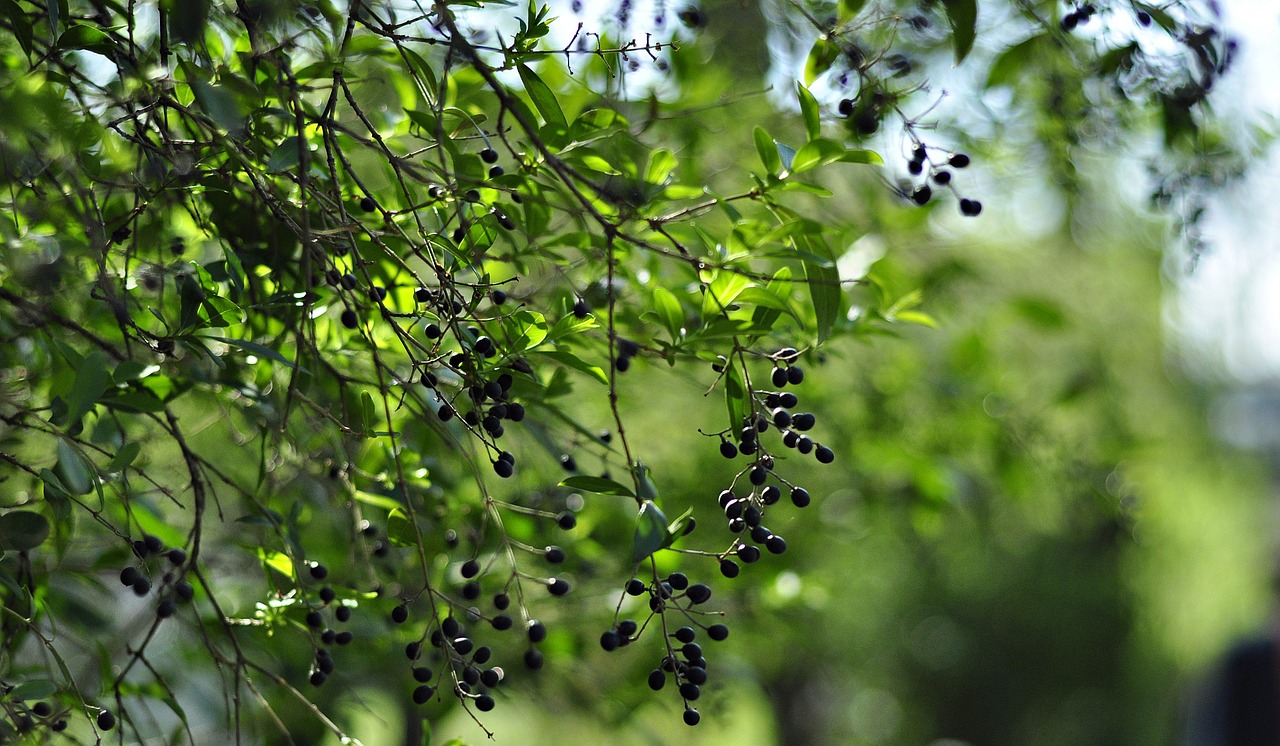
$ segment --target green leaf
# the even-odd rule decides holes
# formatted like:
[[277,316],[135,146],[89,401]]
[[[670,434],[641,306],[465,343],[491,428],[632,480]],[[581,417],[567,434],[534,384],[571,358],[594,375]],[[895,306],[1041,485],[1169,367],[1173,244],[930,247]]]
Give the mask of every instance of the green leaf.
[[775,141],[775,145],[779,156],[783,171],[778,174],[781,178],[791,171],[796,151],[788,145]]
[[59,690],[55,682],[43,679],[28,680],[14,687],[8,696],[12,701],[26,701],[47,699]]
[[603,384],[608,384],[608,377],[604,370],[598,366],[588,363],[567,350],[558,349],[556,350],[534,350],[535,354],[545,356],[567,367],[586,374]]
[[555,95],[547,84],[525,65],[520,63],[518,69],[521,80],[534,105],[547,124],[563,128],[567,127],[567,121]]
[[299,147],[306,147],[298,136],[291,136],[282,140],[271,153],[267,163],[268,170],[277,172],[284,171],[296,167],[299,163]]
[[815,79],[827,71],[840,54],[840,47],[823,36],[817,39],[811,49],[806,59],[803,82],[807,85],[811,85]]
[[398,500],[387,496],[359,490],[355,490],[353,495],[356,500],[361,503],[381,508],[390,511],[398,510],[402,508],[402,503]]
[[[294,363],[275,350],[255,342],[211,335],[206,335],[204,338],[223,343],[231,346],[238,347],[255,354],[278,362],[292,369],[296,367]],[[304,368],[299,368],[303,372],[309,372]]]
[[664,544],[664,548],[671,545],[676,539],[682,536],[693,515],[693,508],[689,507],[678,517],[669,523],[667,527],[668,536]]
[[633,539],[632,556],[632,563],[638,563],[663,547],[668,535],[667,528],[668,520],[658,505],[651,500],[645,500],[641,505],[637,516]]
[[[237,98],[224,87],[211,85],[198,77],[191,76],[189,72],[188,79],[199,108],[217,125],[234,136],[239,136],[245,131],[245,115]],[[195,70],[193,66],[184,65],[189,71]]]
[[730,432],[736,432],[743,424],[747,409],[746,387],[740,371],[736,365],[730,363],[725,373],[724,385]]
[[39,546],[48,538],[51,528],[48,520],[42,514],[25,510],[14,510],[0,516],[0,551],[28,551]]
[[55,470],[62,482],[73,495],[85,495],[93,490],[95,476],[79,452],[66,441],[60,439],[57,444],[56,449],[58,457]]
[[944,9],[952,30],[955,55],[955,64],[959,65],[970,52],[975,39],[977,15],[977,5],[976,0],[943,0]]
[[89,411],[106,390],[110,382],[110,377],[105,357],[101,351],[95,349],[86,355],[77,366],[73,386],[67,398],[68,411],[66,423],[72,425],[80,421]]
[[1029,65],[1039,54],[1046,37],[1041,34],[1026,39],[1002,51],[992,62],[984,86],[985,90],[1005,85],[1015,85],[1022,77]]
[[803,83],[797,82],[796,86],[798,99],[804,121],[807,137],[811,141],[821,137],[821,130],[820,109],[817,101]]
[[386,527],[388,539],[396,546],[414,546],[417,541],[417,536],[410,518],[403,510],[398,508],[391,511],[388,515]]
[[163,411],[165,407],[165,403],[151,392],[144,390],[135,390],[106,396],[100,402],[110,410],[131,413],[151,413]]
[[371,394],[367,391],[362,391],[360,396],[362,420],[365,435],[369,436],[373,436],[376,419],[376,412],[373,400]]
[[410,121],[417,125],[423,130],[423,134],[434,138],[438,130],[439,121],[433,112],[406,109],[405,113],[409,117]]
[[740,293],[750,285],[750,280],[742,274],[728,270],[719,270],[704,290],[702,309],[703,317],[709,319],[719,316],[725,313],[730,305],[734,303]]
[[752,326],[771,329],[783,311],[793,314],[788,301],[791,295],[792,281],[791,283],[792,273],[791,268],[783,266],[777,271],[764,289],[768,294],[781,301],[782,308],[776,308],[768,304],[758,304],[752,316]]
[[141,449],[140,443],[136,441],[129,441],[122,446],[112,459],[106,468],[106,472],[120,473],[130,466],[139,454]]
[[842,295],[839,276],[831,250],[825,241],[819,238],[804,236],[797,240],[797,245],[802,246],[806,254],[817,257],[820,261],[812,261],[806,258],[802,259],[806,280],[815,314],[817,326],[817,340],[820,344],[829,337],[839,313]]
[[109,57],[115,53],[115,45],[111,43],[110,37],[102,30],[85,25],[77,24],[69,27],[58,39],[57,46],[60,50],[84,50],[93,52]]
[[550,329],[543,315],[539,313],[521,310],[504,319],[503,324],[507,338],[511,340],[505,349],[511,354],[520,353],[535,347],[548,338]]
[[857,15],[866,4],[866,0],[840,0],[839,7],[841,20],[846,21]]
[[33,37],[31,19],[13,0],[0,0],[0,12],[8,18],[15,37],[26,56],[30,58],[32,51],[32,45]]
[[630,497],[635,497],[634,492],[625,486],[606,478],[590,476],[574,476],[563,480],[559,485],[573,489],[600,494]]
[[663,287],[659,286],[654,288],[653,295],[653,306],[659,318],[670,334],[673,342],[679,340],[685,321],[685,315],[682,307],[675,295]]
[[649,500],[655,500],[659,497],[656,485],[652,481],[650,468],[641,462],[637,462],[633,470],[638,485],[639,497]]
[[795,153],[790,170],[794,173],[800,173],[835,162],[871,164],[879,164],[883,162],[879,155],[873,151],[858,149],[848,149],[838,142],[822,138],[809,141]]
[[782,170],[782,162],[775,142],[763,128],[758,125],[753,129],[753,136],[755,147],[767,173],[771,175],[776,175]]
[[657,149],[651,153],[645,170],[644,181],[648,184],[656,186],[665,184],[678,162],[676,156],[667,149]]
[[259,548],[257,553],[261,561],[267,566],[285,576],[291,578],[295,575],[292,561],[288,556],[282,553],[267,550]]

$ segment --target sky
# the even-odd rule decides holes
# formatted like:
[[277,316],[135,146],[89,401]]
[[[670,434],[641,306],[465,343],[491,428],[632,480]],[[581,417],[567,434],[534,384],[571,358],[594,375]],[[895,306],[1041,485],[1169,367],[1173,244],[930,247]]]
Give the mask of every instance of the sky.
[[[1244,180],[1211,198],[1204,229],[1209,247],[1194,269],[1176,278],[1167,313],[1174,341],[1185,351],[1193,371],[1233,383],[1256,385],[1280,383],[1280,147],[1273,145],[1260,157]],[[1242,131],[1259,124],[1274,129],[1280,120],[1280,3],[1275,0],[1223,0],[1224,27],[1241,42],[1236,69],[1221,82],[1211,99],[1214,109]]]

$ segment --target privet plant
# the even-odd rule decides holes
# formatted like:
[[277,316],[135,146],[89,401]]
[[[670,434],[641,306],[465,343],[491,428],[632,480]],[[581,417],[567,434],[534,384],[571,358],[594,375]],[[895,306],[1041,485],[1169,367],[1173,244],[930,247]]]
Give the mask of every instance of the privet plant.
[[[481,723],[514,684],[586,644],[644,660],[648,686],[696,726],[703,687],[716,685],[716,649],[733,627],[715,595],[725,584],[750,583],[753,562],[785,562],[787,540],[768,527],[814,501],[803,476],[841,458],[804,396],[826,341],[930,322],[914,293],[894,294],[873,275],[842,276],[836,259],[863,228],[817,201],[833,194],[820,180],[875,173],[912,208],[948,201],[960,215],[986,220],[981,195],[963,178],[975,157],[935,135],[929,70],[981,57],[991,86],[1012,85],[1062,111],[1054,127],[1088,119],[1090,108],[1156,102],[1170,148],[1195,140],[1202,101],[1231,54],[1200,8],[1177,3],[936,0],[787,5],[786,23],[809,50],[788,99],[795,124],[777,137],[758,125],[752,142],[717,143],[734,165],[709,174],[687,128],[702,114],[683,99],[713,8],[623,2],[577,24],[582,4],[247,2],[0,1],[4,250],[0,258],[0,459],[5,464],[0,510],[0,740],[141,740],[316,739],[316,727],[349,741],[339,710],[346,671],[360,672],[421,718],[462,706]],[[666,438],[722,455],[721,492],[697,496],[680,516],[664,513],[664,495],[682,487],[627,429],[626,390],[670,365],[724,404],[705,422],[676,415],[684,405],[669,399]],[[1020,70],[1035,64],[1053,73],[1048,87],[1026,89]],[[1010,22],[980,42],[986,14]]]

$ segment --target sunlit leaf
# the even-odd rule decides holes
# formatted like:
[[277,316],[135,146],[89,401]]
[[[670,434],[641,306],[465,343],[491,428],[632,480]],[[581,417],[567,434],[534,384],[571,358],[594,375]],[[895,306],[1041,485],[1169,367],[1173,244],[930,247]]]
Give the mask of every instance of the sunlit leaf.
[[632,490],[616,482],[602,477],[586,476],[574,476],[563,480],[559,485],[572,489],[601,494],[631,497],[635,496]]
[[667,529],[668,520],[662,510],[651,500],[645,500],[641,505],[636,519],[631,558],[632,563],[638,563],[663,547],[668,535]]

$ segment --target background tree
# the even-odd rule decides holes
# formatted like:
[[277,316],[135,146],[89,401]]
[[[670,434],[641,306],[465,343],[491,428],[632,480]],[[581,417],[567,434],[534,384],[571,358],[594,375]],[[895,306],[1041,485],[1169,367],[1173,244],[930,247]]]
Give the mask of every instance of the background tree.
[[[1131,643],[1161,601],[1126,554],[1138,490],[1158,507],[1164,465],[1214,451],[1193,433],[1197,405],[1162,376],[1154,317],[1133,312],[1155,296],[1157,226],[1132,229],[1137,249],[1085,261],[1073,242],[1049,240],[1030,258],[968,240],[963,217],[999,226],[998,176],[1027,159],[1100,234],[1117,226],[1093,199],[1114,172],[1089,168],[1086,145],[1123,142],[1158,122],[1170,177],[1156,184],[1159,199],[1190,198],[1239,164],[1204,147],[1215,136],[1201,104],[1233,50],[1199,5],[911,2],[766,5],[772,24],[713,8],[623,3],[574,23],[582,8],[247,3],[35,5],[22,0],[3,5],[5,238],[0,306],[6,500],[1,520],[6,738],[318,743],[324,739],[417,742],[469,720],[485,732],[534,732],[526,702],[553,713],[587,709],[638,740],[717,713],[710,737],[773,724],[788,742],[1134,742],[1173,729],[1169,689],[1143,694],[1143,686],[1204,657],[1175,635]],[[776,39],[772,94],[745,77],[765,30]],[[1251,517],[1236,510],[1219,521],[1226,533]],[[1201,479],[1219,478],[1217,457],[1205,456]],[[1137,710],[1163,726],[1142,728],[1124,714]],[[1177,446],[1147,454],[1156,436]]]

